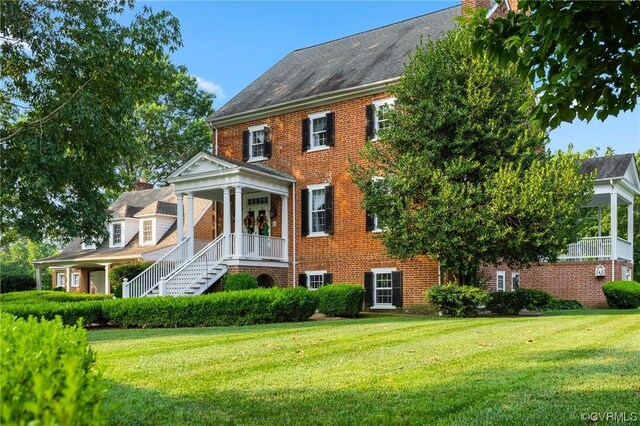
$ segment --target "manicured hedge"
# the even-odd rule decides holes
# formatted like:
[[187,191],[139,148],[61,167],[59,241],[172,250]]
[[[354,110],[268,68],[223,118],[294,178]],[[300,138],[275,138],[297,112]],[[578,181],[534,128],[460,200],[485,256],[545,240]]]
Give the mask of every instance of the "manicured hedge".
[[50,319],[58,315],[65,324],[74,324],[79,318],[83,318],[85,324],[104,325],[113,325],[123,327],[182,327],[236,325],[302,321],[306,320],[315,313],[318,305],[318,295],[303,288],[290,289],[273,288],[228,292],[223,292],[191,297],[158,297],[119,299],[70,303],[48,302],[22,303],[17,302],[1,304],[3,311],[25,318],[30,315]]
[[224,291],[235,291],[256,289],[259,287],[258,284],[257,277],[251,274],[247,273],[235,273],[231,274],[228,274],[225,278],[223,286]]
[[45,291],[41,290],[37,291],[17,292],[5,294],[0,294],[0,302],[22,302],[45,301],[68,302],[75,302],[91,300],[95,300],[112,299],[112,295],[78,293],[71,293],[51,291]]
[[602,288],[608,304],[611,308],[622,309],[634,309],[640,307],[640,283],[632,281],[615,281],[604,284]]
[[580,302],[576,300],[559,299],[555,299],[545,306],[544,310],[567,310],[580,309],[584,309],[584,306]]
[[19,292],[32,290],[36,290],[36,279],[28,272],[7,268],[5,271],[3,267],[0,271],[0,293]]
[[365,294],[365,290],[361,285],[345,283],[341,284],[337,283],[321,287],[317,292],[319,297],[318,311],[327,315],[343,317],[357,317],[363,306],[363,302]]
[[122,283],[124,278],[126,278],[130,281],[141,273],[154,263],[152,262],[136,262],[138,263],[133,263],[121,265],[114,267],[109,271],[109,280],[113,294],[116,298],[122,298]]
[[449,283],[442,285],[438,285],[428,290],[426,294],[431,301],[438,306],[443,315],[455,317],[465,317],[477,314],[477,306],[488,302],[488,294],[486,291],[476,287],[460,285],[456,283]]
[[80,425],[105,425],[101,400],[106,389],[93,368],[95,356],[89,346],[86,331],[79,326],[64,326],[60,320],[50,321],[39,321],[33,318],[27,320],[15,318],[5,313],[0,315],[0,345],[3,349],[0,359],[1,380],[0,393],[2,397],[1,424]]

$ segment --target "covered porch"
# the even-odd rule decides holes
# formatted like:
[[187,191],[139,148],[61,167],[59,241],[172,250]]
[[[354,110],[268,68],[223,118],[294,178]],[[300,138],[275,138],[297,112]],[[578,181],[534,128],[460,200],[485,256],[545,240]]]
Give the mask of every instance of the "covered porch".
[[256,265],[268,262],[275,266],[287,267],[289,259],[289,190],[295,181],[293,177],[266,167],[221,157],[202,152],[191,159],[172,174],[168,179],[174,186],[177,199],[177,233],[178,243],[187,240],[187,256],[191,257],[198,253],[195,244],[193,198],[197,197],[214,201],[214,220],[215,238],[220,240],[221,257],[226,265]]

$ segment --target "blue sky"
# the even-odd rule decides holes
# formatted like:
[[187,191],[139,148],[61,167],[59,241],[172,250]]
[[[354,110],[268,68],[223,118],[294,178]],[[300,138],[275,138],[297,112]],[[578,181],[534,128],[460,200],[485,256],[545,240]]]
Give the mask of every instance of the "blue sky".
[[[292,1],[266,2],[169,1],[139,2],[137,8],[144,4],[150,6],[154,11],[166,9],[180,20],[184,47],[173,55],[174,63],[186,65],[192,75],[198,78],[201,87],[217,94],[214,107],[220,107],[290,51],[342,37],[459,4],[459,1],[403,1],[399,2],[367,1],[296,2]],[[622,114],[603,123],[595,120],[590,123],[578,122],[564,125],[550,133],[550,149],[564,149],[572,142],[577,150],[600,147],[602,153],[607,146],[613,147],[617,153],[634,152],[640,150],[640,106],[634,112]]]

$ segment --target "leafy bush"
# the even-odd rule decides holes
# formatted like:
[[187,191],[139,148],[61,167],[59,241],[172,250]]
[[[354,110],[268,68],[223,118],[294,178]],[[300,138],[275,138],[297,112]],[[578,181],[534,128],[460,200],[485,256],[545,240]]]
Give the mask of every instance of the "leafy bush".
[[316,310],[318,302],[317,295],[305,289],[293,289],[271,288],[229,292],[223,292],[191,297],[162,297],[127,299],[104,302],[103,309],[111,324],[123,327],[184,327],[238,325],[300,321],[307,320]]
[[17,292],[35,290],[36,288],[36,281],[31,273],[13,268],[2,268],[0,271],[0,293]]
[[36,301],[74,302],[93,300],[100,300],[113,298],[111,295],[92,294],[80,293],[64,293],[52,291],[28,291],[26,292],[17,292],[5,294],[0,294],[0,302],[13,302],[30,303]]
[[541,310],[545,308],[548,304],[555,300],[553,296],[547,292],[542,290],[526,288],[519,288],[513,293],[517,293],[519,298],[521,299],[524,307],[529,310]]
[[66,288],[61,286],[58,286],[54,288],[53,287],[52,291],[59,292],[66,292]]
[[86,332],[79,326],[67,327],[58,319],[51,321],[39,321],[33,318],[19,319],[3,313],[0,317],[0,347],[5,348],[0,358],[2,407],[1,424],[26,424],[99,425],[104,424],[101,401],[105,388],[93,368],[95,356],[89,346]]
[[152,262],[138,262],[136,263],[124,264],[112,268],[109,272],[109,280],[112,292],[115,297],[122,298],[122,283],[124,278],[126,278],[130,281],[141,273],[154,263]]
[[247,273],[235,273],[233,274],[229,274],[225,279],[223,286],[224,291],[231,291],[250,290],[259,288],[258,284],[257,277],[251,274]]
[[544,307],[544,310],[565,310],[582,309],[584,308],[582,304],[576,300],[554,299]]
[[97,325],[106,325],[108,321],[103,312],[103,303],[109,302],[97,301],[84,301],[72,303],[64,303],[49,301],[36,301],[26,302],[15,301],[13,302],[3,302],[1,307],[3,312],[9,313],[17,317],[24,318],[31,316],[48,320],[52,320],[59,316],[63,324],[70,325],[75,325],[80,319],[86,325],[96,324]]
[[489,297],[487,292],[479,288],[470,286],[459,285],[455,283],[435,286],[428,291],[427,295],[430,300],[439,307],[440,311],[445,315],[455,317],[464,317],[471,316],[476,314],[478,305],[486,303]]
[[335,284],[324,286],[317,290],[319,298],[318,311],[327,315],[345,317],[357,317],[362,308],[365,292],[364,288],[358,284],[353,284],[346,283],[342,284]]
[[517,315],[519,311],[525,307],[524,299],[521,294],[516,291],[512,292],[493,292],[489,294],[489,299],[486,305],[486,308],[493,313],[503,315]]
[[602,288],[606,298],[607,302],[611,308],[620,309],[634,309],[640,307],[640,283],[632,281],[615,281],[604,284]]

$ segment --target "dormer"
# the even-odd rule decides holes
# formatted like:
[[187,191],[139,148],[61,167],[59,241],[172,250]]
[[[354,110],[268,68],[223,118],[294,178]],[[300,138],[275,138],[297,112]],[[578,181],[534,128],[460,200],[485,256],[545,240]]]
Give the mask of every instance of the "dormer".
[[108,226],[109,236],[109,248],[119,248],[124,247],[128,244],[138,231],[138,219],[133,216],[142,209],[141,208],[128,205],[125,205],[112,212],[110,221]]
[[146,207],[135,215],[138,221],[139,245],[144,246],[154,245],[158,243],[169,229],[176,222],[177,216],[177,204],[164,201],[156,201]]

